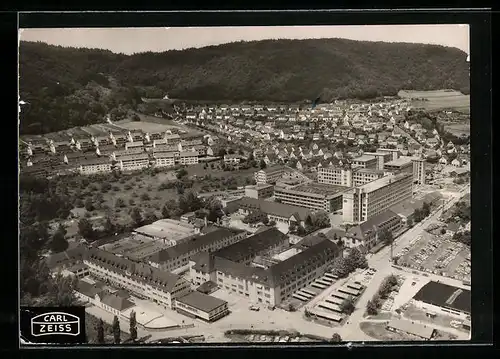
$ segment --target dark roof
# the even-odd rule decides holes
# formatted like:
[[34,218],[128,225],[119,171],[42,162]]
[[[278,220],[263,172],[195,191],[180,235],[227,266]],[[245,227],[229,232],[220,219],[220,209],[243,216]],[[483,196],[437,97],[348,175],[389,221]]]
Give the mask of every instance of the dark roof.
[[243,232],[242,230],[225,228],[218,228],[218,229],[207,233],[203,235],[192,236],[192,237],[174,246],[162,250],[154,254],[148,258],[151,262],[159,263],[167,261],[185,254],[187,254],[193,251],[197,251],[203,247],[226,238],[235,236]]
[[323,264],[332,260],[339,255],[340,249],[336,244],[327,239],[322,241],[283,261],[278,263],[271,267],[269,269],[275,284],[279,284],[287,281],[287,277],[298,268],[315,266],[319,263]]
[[134,306],[136,305],[127,299],[125,298],[124,298],[117,294],[106,294],[101,298],[101,302],[121,312],[125,310]]
[[469,290],[463,289],[445,284],[432,281],[421,288],[413,298],[413,299],[437,306],[454,309],[471,314],[471,294]]
[[211,281],[207,281],[200,285],[196,290],[199,292],[206,294],[213,292],[214,290],[218,288],[217,284],[215,282]]
[[373,231],[377,231],[378,228],[381,224],[393,219],[397,219],[397,220],[401,221],[401,219],[397,214],[390,210],[387,210],[377,215],[372,217],[366,221],[356,226],[349,229],[348,234],[355,236],[356,238],[363,239]]
[[311,214],[311,210],[301,207],[265,200],[256,199],[248,197],[243,197],[238,203],[238,207],[250,210],[258,210],[266,214],[269,214],[289,219],[292,216],[296,217],[297,220],[302,221],[306,220],[307,216]]
[[105,286],[100,282],[96,282],[95,284],[91,284],[85,281],[79,280],[77,284],[75,289],[80,293],[86,295],[87,297],[94,298],[97,293],[101,297],[105,291],[103,287]]
[[242,279],[244,279],[261,284],[270,286],[272,278],[270,272],[262,268],[256,267],[247,266],[242,263],[238,263],[224,258],[218,257],[214,257],[214,266],[215,270],[223,272],[235,277]]
[[207,295],[198,291],[194,291],[182,297],[176,299],[176,301],[180,302],[200,310],[205,312],[209,312],[222,306],[228,303],[227,302],[218,298]]
[[238,262],[249,255],[255,256],[267,250],[288,239],[288,236],[279,231],[275,226],[270,228],[219,250],[214,253],[215,256]]
[[139,282],[146,283],[161,290],[170,292],[179,281],[183,280],[180,276],[164,271],[155,268],[147,264],[134,262],[126,258],[117,256],[111,253],[95,248],[91,248],[87,254],[85,259],[91,262],[93,262],[109,270],[125,275],[125,274]]
[[195,263],[192,268],[197,271],[199,271],[203,273],[210,273],[214,268],[214,259],[212,255],[208,252],[204,251],[198,253],[194,255],[189,259],[194,262],[196,262]]
[[56,267],[69,264],[82,260],[84,255],[88,248],[84,245],[80,245],[73,248],[68,249],[65,251],[50,255],[46,260],[47,266],[51,269],[56,268]]
[[323,234],[321,232],[320,234],[314,235],[310,235],[305,237],[297,243],[296,242],[295,247],[300,248],[308,248],[314,246],[328,238]]

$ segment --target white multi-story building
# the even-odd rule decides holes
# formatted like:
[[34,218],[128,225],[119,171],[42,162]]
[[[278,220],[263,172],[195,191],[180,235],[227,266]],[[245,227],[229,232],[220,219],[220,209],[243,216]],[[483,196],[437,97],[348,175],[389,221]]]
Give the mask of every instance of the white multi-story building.
[[401,202],[412,198],[413,190],[413,175],[409,173],[402,173],[394,175],[390,174],[379,179],[349,190],[343,194],[343,204],[342,209],[344,222],[353,223],[363,222],[380,213]]
[[183,165],[189,165],[198,164],[199,160],[198,152],[194,151],[189,151],[191,152],[180,152],[178,159],[179,163]]
[[101,157],[96,157],[96,158],[84,160],[85,161],[80,162],[79,171],[81,174],[88,175],[100,173],[104,173],[111,172],[112,168],[112,164],[109,158]]
[[384,171],[382,170],[366,168],[354,168],[329,166],[331,167],[319,167],[317,171],[317,179],[318,183],[349,187],[358,186],[365,184],[378,179],[384,176]]

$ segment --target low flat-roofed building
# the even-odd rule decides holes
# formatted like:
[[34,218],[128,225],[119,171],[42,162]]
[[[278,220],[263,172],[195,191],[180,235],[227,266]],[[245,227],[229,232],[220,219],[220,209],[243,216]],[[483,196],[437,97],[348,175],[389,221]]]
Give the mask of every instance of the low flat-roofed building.
[[413,298],[414,303],[420,308],[428,312],[432,312],[440,314],[451,315],[465,320],[471,313],[471,294],[470,290],[449,285],[433,281],[431,281],[422,287]]
[[133,232],[156,240],[160,240],[172,246],[176,245],[182,242],[182,239],[192,236],[198,232],[192,224],[183,221],[179,221],[172,219],[162,219],[138,228]]
[[373,156],[377,158],[377,169],[379,170],[383,170],[384,168],[384,164],[387,162],[392,161],[393,157],[392,153],[384,152],[365,152],[364,154],[366,155]]
[[385,163],[384,166],[384,171],[398,172],[413,173],[413,162],[411,157],[406,156],[402,156],[396,159]]
[[377,169],[378,165],[378,158],[374,156],[368,155],[362,155],[362,156],[355,158],[352,159],[352,165],[354,166],[358,166],[362,168],[368,168]]
[[272,197],[274,193],[274,186],[271,184],[256,184],[258,185],[250,186],[246,186],[245,189],[245,196],[251,198],[258,199]]
[[70,276],[75,277],[79,279],[87,276],[91,273],[90,272],[88,268],[83,262],[79,262],[72,265],[62,270],[61,274],[65,276]]
[[176,299],[176,311],[189,317],[202,319],[207,322],[213,322],[229,314],[228,303],[225,301],[215,297],[196,291],[194,291],[182,297]]
[[207,233],[203,235],[196,235],[191,237],[187,240],[175,246],[164,249],[156,253],[148,258],[148,262],[155,267],[171,271],[178,269],[189,264],[189,258],[198,253],[204,251],[212,252],[230,245],[242,240],[247,236],[245,231],[229,228],[218,228],[218,229]]
[[435,333],[435,329],[429,326],[411,321],[409,320],[394,318],[387,325],[388,330],[394,331],[409,335],[423,339],[428,340],[432,339]]
[[224,155],[224,163],[233,165],[235,164],[239,164],[241,160],[241,156],[237,154],[226,154],[228,155]]
[[400,151],[397,149],[382,148],[378,148],[376,152],[381,153],[387,153],[392,155],[392,160],[396,160],[400,155]]
[[342,208],[342,199],[344,191],[346,191],[346,187],[319,183],[305,183],[290,188],[276,187],[274,191],[276,200],[282,201],[280,202],[282,203],[307,208],[314,210],[322,210],[328,212],[334,212]]
[[308,209],[302,207],[281,203],[259,199],[257,199],[246,197],[242,197],[238,203],[239,212],[246,215],[255,211],[259,211],[267,215],[270,221],[283,222],[289,225],[293,223],[304,226],[307,217],[311,215],[312,212]]

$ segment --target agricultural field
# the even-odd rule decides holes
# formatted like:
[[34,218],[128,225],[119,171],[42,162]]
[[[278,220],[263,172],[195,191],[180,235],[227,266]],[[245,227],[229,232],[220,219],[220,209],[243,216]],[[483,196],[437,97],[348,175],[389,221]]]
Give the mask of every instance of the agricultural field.
[[453,123],[449,124],[445,124],[444,129],[448,132],[457,137],[465,137],[470,136],[470,123]]
[[130,130],[141,130],[148,133],[157,132],[163,132],[174,129],[186,131],[193,131],[186,127],[178,124],[171,120],[156,117],[138,113],[138,115],[141,121],[131,121],[129,120],[117,121],[116,124],[123,128]]
[[470,95],[465,95],[460,92],[452,90],[438,90],[434,91],[399,91],[398,96],[403,98],[412,99],[412,105],[417,108],[422,108],[428,110],[442,110],[447,109],[454,110],[466,113],[470,113]]

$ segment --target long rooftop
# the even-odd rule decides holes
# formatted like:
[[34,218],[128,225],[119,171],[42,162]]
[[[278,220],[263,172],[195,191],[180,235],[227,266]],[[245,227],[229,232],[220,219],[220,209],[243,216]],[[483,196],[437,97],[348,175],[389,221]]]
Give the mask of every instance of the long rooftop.
[[372,192],[376,190],[386,186],[390,184],[401,180],[405,178],[413,176],[411,173],[398,173],[400,174],[392,175],[388,175],[371,182],[370,182],[358,187],[360,189],[366,192]]

